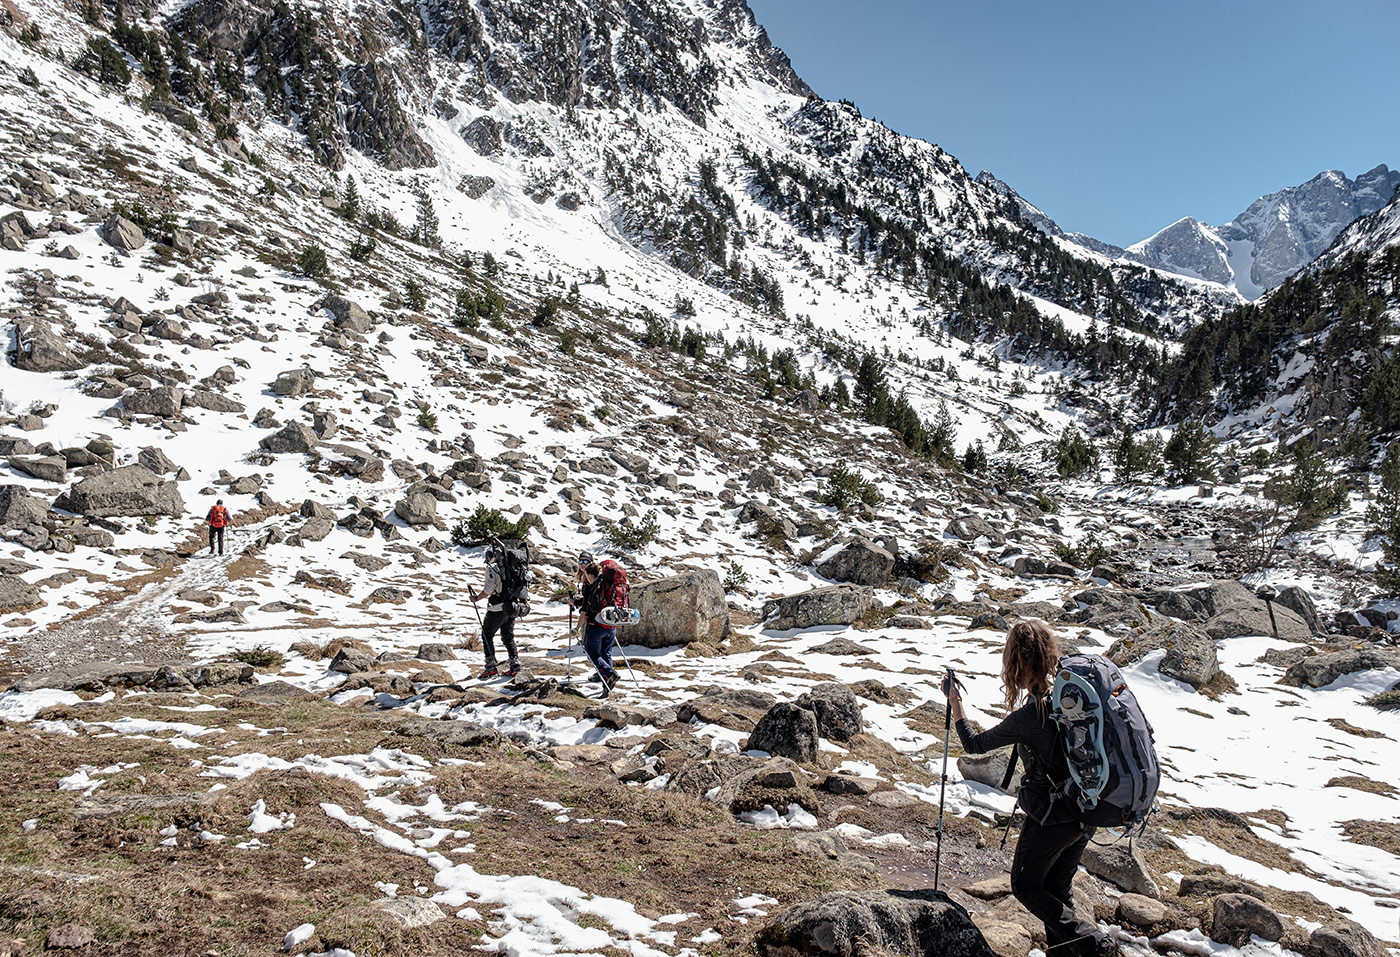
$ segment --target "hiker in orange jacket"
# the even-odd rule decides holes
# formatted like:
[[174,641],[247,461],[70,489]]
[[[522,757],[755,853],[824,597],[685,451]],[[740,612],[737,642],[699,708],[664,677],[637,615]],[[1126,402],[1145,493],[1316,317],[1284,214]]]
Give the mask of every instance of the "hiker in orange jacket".
[[209,512],[206,518],[209,529],[209,544],[211,556],[215,553],[216,540],[218,553],[222,557],[224,550],[224,538],[225,528],[231,525],[231,516],[220,498]]

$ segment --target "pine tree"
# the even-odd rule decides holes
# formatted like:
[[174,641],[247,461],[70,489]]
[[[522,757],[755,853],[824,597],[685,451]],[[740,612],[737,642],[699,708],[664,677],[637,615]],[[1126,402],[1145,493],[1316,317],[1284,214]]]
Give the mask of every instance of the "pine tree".
[[1324,519],[1346,508],[1348,501],[1345,481],[1332,475],[1323,457],[1308,439],[1302,439],[1284,453],[1291,462],[1291,469],[1267,481],[1263,490],[1266,498],[1280,505],[1286,519],[1285,534],[1314,528]]
[[340,213],[347,221],[354,222],[359,218],[361,204],[360,198],[354,176],[347,176],[343,197],[339,209]]
[[1174,479],[1180,484],[1201,480],[1213,481],[1215,474],[1210,460],[1217,440],[1204,426],[1200,420],[1188,419],[1180,424],[1165,445],[1162,456],[1172,469]]
[[416,191],[417,202],[415,223],[410,234],[412,241],[424,246],[435,248],[442,243],[438,233],[439,221],[432,200],[425,187],[420,186]]
[[1063,478],[1073,478],[1084,474],[1097,467],[1098,455],[1097,451],[1083,434],[1073,426],[1066,426],[1056,444],[1056,472]]
[[1379,581],[1392,591],[1400,590],[1400,443],[1390,443],[1378,470],[1380,488],[1375,500],[1368,510],[1367,519],[1372,526],[1369,534],[1383,536],[1383,562],[1377,569]]

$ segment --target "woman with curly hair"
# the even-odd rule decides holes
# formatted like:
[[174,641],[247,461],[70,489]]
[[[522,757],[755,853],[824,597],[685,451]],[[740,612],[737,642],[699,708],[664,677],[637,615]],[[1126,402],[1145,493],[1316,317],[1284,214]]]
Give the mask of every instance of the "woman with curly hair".
[[1070,777],[1058,726],[1051,718],[1049,698],[1060,655],[1059,641],[1043,621],[1024,621],[1011,627],[1003,650],[1002,679],[1008,716],[992,729],[976,734],[966,720],[957,684],[945,680],[945,694],[949,697],[956,730],[966,753],[981,754],[1014,744],[1024,769],[1017,802],[1027,815],[1015,848],[1011,871],[1012,894],[1033,914],[1045,923],[1048,957],[1111,957],[1118,952],[1117,940],[1075,913],[1071,884],[1093,829],[1081,823],[1074,800],[1056,800],[1057,791]]

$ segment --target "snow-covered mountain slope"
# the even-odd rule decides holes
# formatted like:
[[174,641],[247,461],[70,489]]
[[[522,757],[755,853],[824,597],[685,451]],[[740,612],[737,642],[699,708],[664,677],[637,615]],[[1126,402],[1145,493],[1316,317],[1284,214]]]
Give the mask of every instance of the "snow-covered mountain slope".
[[1321,269],[1336,265],[1349,255],[1357,253],[1369,253],[1389,250],[1400,241],[1400,192],[1397,192],[1384,207],[1371,214],[1361,217],[1341,232],[1315,263],[1315,267]]
[[[1160,714],[1172,819],[1153,866],[1164,886],[1201,867],[1312,896],[1270,898],[1292,922],[1334,921],[1338,903],[1382,935],[1395,885],[1392,852],[1353,840],[1341,821],[1387,824],[1395,715],[1361,703],[1396,682],[1387,630],[1341,615],[1366,606],[1363,588],[1312,563],[1260,571],[1250,580],[1305,588],[1327,619],[1282,618],[1294,647],[1260,637],[1263,609],[1234,581],[1246,639],[1171,589],[1245,569],[1213,532],[1259,501],[1257,483],[1168,489],[1058,480],[1052,441],[1080,426],[1102,436],[1129,426],[1172,347],[1155,331],[1220,312],[1219,297],[1029,230],[1001,192],[976,182],[937,146],[900,136],[846,105],[812,99],[739,1],[536,5],[498,0],[342,7],[204,0],[174,8],[75,13],[35,1],[17,5],[0,36],[0,305],[8,341],[0,385],[3,668],[86,695],[103,678],[52,672],[93,667],[114,681],[193,697],[192,679],[145,665],[273,649],[287,659],[265,674],[345,705],[489,724],[563,762],[562,748],[623,738],[549,694],[568,658],[566,590],[582,549],[625,560],[639,592],[660,579],[695,576],[728,635],[669,634],[663,648],[626,647],[643,679],[620,687],[617,702],[713,756],[733,756],[750,727],[723,713],[682,722],[675,707],[712,685],[792,697],[828,680],[869,685],[868,722],[892,789],[925,805],[937,674],[956,665],[991,689],[1006,618],[1048,617],[1072,646],[1106,650],[1146,623],[1185,635],[1229,680],[1182,672],[1142,642],[1118,647]],[[539,581],[520,634],[537,681],[524,705],[470,679],[481,663],[470,590],[480,582],[483,530],[527,532]],[[1278,787],[1273,763],[1248,763],[1263,735],[1357,785]],[[865,604],[841,621],[783,621],[773,603],[840,581]],[[1274,687],[1307,651],[1345,655],[1366,644],[1365,669],[1304,691]],[[1374,566],[1356,498],[1325,534],[1351,568]],[[227,555],[205,557],[202,516],[219,496],[235,515]],[[1228,835],[1192,811],[1209,800],[1247,817]],[[365,831],[390,837],[385,803],[367,795]],[[1217,725],[1234,735],[1218,757],[1198,744]],[[28,692],[15,692],[0,710],[33,719]],[[1285,737],[1275,719],[1287,707],[1309,734]],[[1374,766],[1345,744],[1373,732]],[[77,733],[77,725],[38,722],[35,734]],[[849,749],[829,770],[867,770]],[[1007,798],[972,788],[990,812]]]
[[1347,225],[1387,204],[1400,180],[1400,173],[1382,164],[1352,180],[1339,170],[1325,171],[1306,183],[1263,196],[1232,221],[1220,226],[1209,226],[1187,217],[1127,249],[1129,257],[1174,273],[1210,280],[1237,290],[1252,301],[1316,259]]

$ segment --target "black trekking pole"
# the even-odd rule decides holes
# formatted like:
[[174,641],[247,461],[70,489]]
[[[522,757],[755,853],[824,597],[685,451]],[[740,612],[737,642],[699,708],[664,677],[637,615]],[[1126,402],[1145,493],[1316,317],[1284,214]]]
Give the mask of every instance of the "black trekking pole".
[[479,609],[476,603],[478,597],[473,588],[469,584],[469,596],[472,601],[473,608],[479,623],[479,633],[484,634],[484,624],[481,617]]
[[940,810],[936,832],[936,846],[934,891],[938,890],[941,861],[941,848],[944,814],[944,802],[951,727],[951,702],[954,688],[962,689],[962,685],[956,676],[954,670],[950,667],[943,683],[946,701],[945,708],[945,725],[944,748],[940,786]]
[[573,598],[570,596],[569,604],[568,623],[568,642],[566,646],[566,677],[565,684],[571,684],[571,657],[572,646],[575,640],[573,620],[574,614]]

